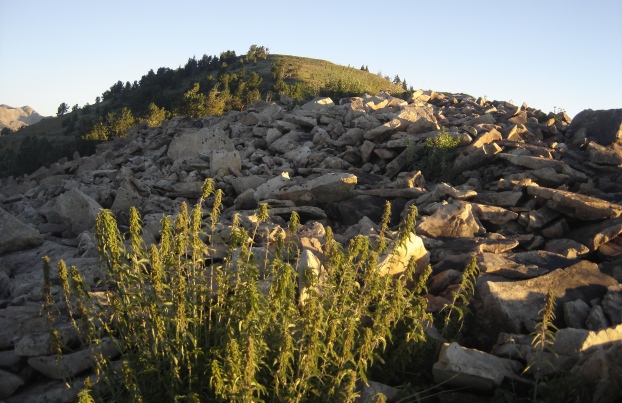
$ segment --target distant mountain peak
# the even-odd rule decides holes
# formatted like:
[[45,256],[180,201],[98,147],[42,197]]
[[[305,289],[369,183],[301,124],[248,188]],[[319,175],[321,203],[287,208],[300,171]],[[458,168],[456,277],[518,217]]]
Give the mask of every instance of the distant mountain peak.
[[12,107],[5,104],[0,104],[0,128],[8,127],[13,130],[16,130],[24,126],[32,125],[41,121],[44,117],[37,112],[31,107],[27,105],[22,107]]

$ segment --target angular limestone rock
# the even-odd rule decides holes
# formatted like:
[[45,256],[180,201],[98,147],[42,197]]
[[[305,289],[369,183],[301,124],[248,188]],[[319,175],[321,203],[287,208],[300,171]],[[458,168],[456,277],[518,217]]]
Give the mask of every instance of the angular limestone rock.
[[296,185],[289,187],[283,187],[271,195],[271,197],[284,200],[290,200],[299,205],[320,204],[347,199],[352,196],[352,191],[357,182],[357,176],[347,173],[338,173],[334,174],[326,174],[314,179],[308,181],[301,185]]
[[198,158],[202,154],[208,155],[212,151],[220,148],[230,151],[234,151],[235,147],[225,132],[220,128],[203,128],[199,130],[194,130],[190,129],[183,132],[171,142],[168,148],[167,155],[173,161],[183,157],[191,157]]
[[610,218],[616,218],[622,216],[622,205],[614,204],[598,198],[562,190],[533,186],[528,186],[527,189],[529,195],[538,197],[546,200],[546,205],[553,209],[582,220],[596,220]]
[[536,278],[519,281],[495,281],[498,279],[487,279],[483,277],[478,280],[472,306],[474,314],[474,321],[472,329],[472,335],[478,346],[485,349],[491,346],[499,333],[519,333],[524,332],[534,323],[538,321],[540,311],[544,305],[547,293],[550,289],[556,298],[556,318],[563,318],[563,303],[580,299],[590,301],[595,298],[601,298],[607,293],[607,287],[618,284],[615,279],[601,272],[596,264],[585,261],[581,261],[565,269],[558,269]]
[[430,237],[472,238],[476,235],[484,234],[486,230],[475,216],[470,203],[454,203],[441,206],[435,211],[433,215],[421,218],[416,228],[418,232]]
[[72,233],[78,234],[93,227],[95,223],[97,216],[102,208],[94,199],[76,188],[72,189],[58,196],[54,204],[53,209],[60,217],[64,224],[71,228]]
[[450,387],[474,389],[480,391],[490,391],[501,385],[504,379],[522,380],[517,374],[521,371],[522,365],[516,361],[498,357],[478,350],[465,348],[455,343],[444,343],[441,349],[438,361],[433,365],[434,382]]
[[14,217],[2,208],[0,208],[0,254],[27,249],[39,245],[43,243],[43,239],[38,230],[27,225],[18,219]]
[[405,271],[411,258],[414,258],[416,263],[416,270],[420,272],[425,269],[429,263],[429,253],[426,249],[421,238],[411,232],[408,238],[403,245],[396,245],[396,248],[380,258],[377,267],[381,275],[395,275]]

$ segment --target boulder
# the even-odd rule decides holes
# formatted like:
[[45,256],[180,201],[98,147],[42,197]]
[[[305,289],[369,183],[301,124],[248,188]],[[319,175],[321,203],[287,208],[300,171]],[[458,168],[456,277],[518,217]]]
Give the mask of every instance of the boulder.
[[566,136],[570,138],[582,137],[604,146],[614,143],[622,143],[622,109],[596,110],[588,109],[582,111],[575,116],[567,130]]
[[132,206],[137,208],[141,205],[143,198],[138,194],[134,192],[128,190],[124,188],[118,188],[116,196],[114,202],[110,209],[114,212],[127,212]]
[[235,151],[235,146],[222,128],[203,128],[198,130],[189,129],[184,131],[171,142],[168,148],[167,155],[172,161],[182,158],[189,158],[187,157],[199,158],[201,154],[205,155],[209,155],[211,151],[218,149],[224,149],[228,151]]
[[546,188],[535,186],[528,186],[527,189],[529,195],[541,198],[546,200],[546,205],[550,208],[561,212],[564,214],[584,220],[596,220],[610,218],[616,218],[622,216],[622,205],[614,204],[598,198],[563,190]]
[[622,285],[617,285],[609,287],[607,292],[601,303],[604,312],[613,326],[616,326],[622,324]]
[[434,238],[439,237],[464,238],[471,238],[477,235],[485,234],[486,230],[475,216],[470,203],[453,203],[440,206],[436,209],[433,215],[422,217],[416,227],[418,233]]
[[222,174],[226,175],[232,172],[239,172],[241,169],[241,158],[239,152],[236,150],[231,151],[224,148],[220,148],[212,151],[210,155],[210,171],[213,177],[214,176]]
[[615,143],[610,146],[610,148],[607,148],[598,144],[594,142],[590,142],[587,147],[587,151],[589,154],[589,158],[590,162],[597,164],[606,165],[612,165],[617,166],[622,165],[622,146]]
[[566,302],[577,300],[590,301],[595,298],[601,298],[607,293],[607,287],[618,284],[615,279],[601,272],[596,264],[586,261],[581,261],[564,269],[558,269],[536,278],[517,281],[501,281],[497,279],[482,277],[477,282],[475,296],[472,302],[472,309],[474,313],[474,321],[472,329],[472,335],[477,346],[486,349],[493,344],[498,334],[502,332],[511,333],[521,333],[533,328],[533,324],[539,321],[539,312],[543,308],[548,291],[551,290],[556,298],[556,315],[559,325],[563,317],[563,307]]
[[277,139],[269,145],[269,150],[284,154],[303,145],[307,142],[313,142],[313,135],[307,133],[295,131],[291,131]]
[[414,258],[416,263],[416,271],[420,272],[424,270],[429,263],[429,253],[426,249],[421,238],[413,233],[410,233],[408,238],[402,245],[397,245],[390,251],[379,259],[377,266],[380,275],[398,275],[406,270],[411,258]]
[[0,254],[8,252],[24,250],[39,245],[43,243],[43,239],[38,230],[27,225],[0,207]]
[[595,251],[602,245],[603,245],[622,234],[622,217],[618,218],[605,220],[594,224],[586,225],[578,229],[567,234],[567,237],[579,243],[588,247],[590,251]]
[[603,403],[608,402],[619,402],[622,398],[622,343],[618,343],[614,346],[605,350],[601,350],[589,355],[579,362],[571,369],[571,373],[577,375],[586,382],[592,392],[591,401]]
[[491,391],[495,388],[500,386],[504,379],[522,381],[518,374],[522,370],[522,365],[516,361],[503,358],[477,350],[462,347],[456,343],[443,343],[438,360],[434,365],[432,369],[435,383],[442,384],[446,387],[463,388],[473,389],[479,391]]
[[432,107],[428,106],[420,106],[411,105],[404,107],[396,117],[400,122],[400,126],[398,126],[397,130],[402,131],[406,131],[412,134],[417,134],[430,132],[441,129],[440,128],[434,115]]
[[0,399],[4,399],[14,394],[17,389],[24,384],[24,379],[14,374],[1,369],[0,370]]
[[104,356],[113,358],[119,355],[119,351],[111,340],[103,339],[100,345],[90,347],[86,349],[72,353],[64,354],[59,360],[56,355],[50,356],[31,357],[27,360],[29,365],[49,378],[62,380],[75,376],[93,367],[94,365],[94,355],[100,353]]
[[102,208],[94,199],[76,188],[72,189],[58,196],[54,202],[53,211],[59,216],[63,223],[69,227],[74,234],[78,234],[84,231],[92,228],[95,224],[97,216]]
[[567,302],[563,305],[564,320],[568,328],[584,329],[586,325],[586,321],[588,316],[590,312],[590,308],[588,304],[580,299],[575,300]]
[[348,173],[329,173],[308,181],[301,185],[296,185],[289,187],[283,187],[271,195],[271,197],[283,200],[290,200],[299,205],[305,205],[322,204],[336,201],[340,201],[351,197],[353,189],[357,182],[356,176]]

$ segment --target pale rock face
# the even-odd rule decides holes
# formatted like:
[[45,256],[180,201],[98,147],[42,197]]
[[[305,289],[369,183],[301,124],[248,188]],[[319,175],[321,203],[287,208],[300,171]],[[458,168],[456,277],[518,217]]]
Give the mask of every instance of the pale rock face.
[[381,257],[378,263],[378,269],[381,275],[397,275],[405,271],[411,258],[414,258],[416,262],[416,269],[419,273],[426,268],[430,261],[430,253],[426,250],[421,238],[412,233],[410,233],[408,238],[403,245],[398,246],[397,248],[388,252],[385,256]]
[[53,209],[55,213],[57,213],[61,220],[76,234],[78,234],[93,227],[95,223],[98,214],[102,207],[92,198],[76,188],[75,187],[57,197]]
[[205,128],[198,130],[187,130],[173,140],[169,146],[167,153],[168,157],[173,161],[184,157],[190,157],[199,158],[200,154],[208,154],[212,151],[220,148],[230,151],[234,151],[235,147],[223,129]]
[[457,204],[449,204],[439,207],[433,215],[421,218],[420,222],[417,225],[417,230],[427,236],[433,237],[471,238],[477,235],[485,234],[486,230],[474,215],[470,204]]
[[15,251],[27,249],[42,244],[43,240],[39,231],[27,225],[4,210],[5,209],[0,208],[0,254]]

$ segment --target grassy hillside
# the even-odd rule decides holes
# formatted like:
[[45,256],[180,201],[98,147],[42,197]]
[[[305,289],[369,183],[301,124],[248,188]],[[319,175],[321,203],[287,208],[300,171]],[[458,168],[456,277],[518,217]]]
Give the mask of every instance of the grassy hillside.
[[[166,116],[185,115],[219,114],[232,109],[240,109],[256,99],[276,99],[279,94],[288,95],[300,103],[317,96],[331,96],[335,101],[343,97],[376,94],[381,90],[390,90],[395,96],[406,96],[407,92],[403,88],[382,77],[354,67],[338,65],[327,61],[296,56],[256,54],[237,55],[232,51],[227,51],[218,56],[205,56],[198,60],[192,58],[182,67],[175,69],[162,67],[151,71],[132,83],[119,81],[106,90],[95,105],[85,105],[62,116],[47,118],[38,123],[0,137],[0,176],[19,175],[32,172],[42,165],[48,165],[64,156],[71,156],[77,149],[82,155],[93,151],[95,142],[83,140],[85,136],[93,133],[95,128],[110,126],[119,118],[124,107],[131,113],[131,122],[137,122],[150,116],[149,106],[153,103],[166,111]],[[199,109],[189,107],[187,94],[197,83],[199,87],[194,101],[202,104]],[[110,137],[91,135],[90,139]],[[118,129],[114,136],[120,136]]]

